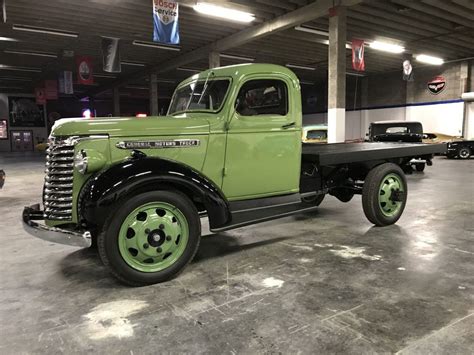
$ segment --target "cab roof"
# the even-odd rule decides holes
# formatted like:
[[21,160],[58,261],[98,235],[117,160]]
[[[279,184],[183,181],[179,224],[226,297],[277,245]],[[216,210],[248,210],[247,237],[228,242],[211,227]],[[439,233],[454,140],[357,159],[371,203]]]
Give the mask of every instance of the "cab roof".
[[242,64],[220,67],[206,70],[202,72],[196,74],[184,80],[180,85],[199,79],[200,80],[205,80],[210,73],[214,73],[214,77],[231,77],[238,80],[240,77],[251,74],[270,73],[276,73],[285,75],[289,77],[294,83],[299,83],[299,80],[293,71],[283,66],[273,64],[257,63],[245,63],[247,64]]

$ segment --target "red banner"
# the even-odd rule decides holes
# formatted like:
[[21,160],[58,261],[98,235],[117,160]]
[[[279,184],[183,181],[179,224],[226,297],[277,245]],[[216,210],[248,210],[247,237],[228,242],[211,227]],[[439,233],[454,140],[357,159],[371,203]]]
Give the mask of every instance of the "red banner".
[[45,80],[44,85],[44,92],[46,100],[57,100],[58,98],[58,85],[57,80]]
[[352,39],[352,68],[357,71],[365,71],[364,50],[364,40],[354,39]]
[[76,59],[77,68],[78,72],[78,84],[87,85],[92,85],[94,81],[93,80],[93,71],[92,58],[87,56],[77,56]]
[[35,92],[36,104],[40,105],[45,104],[46,104],[46,99],[45,92],[44,88],[35,88]]

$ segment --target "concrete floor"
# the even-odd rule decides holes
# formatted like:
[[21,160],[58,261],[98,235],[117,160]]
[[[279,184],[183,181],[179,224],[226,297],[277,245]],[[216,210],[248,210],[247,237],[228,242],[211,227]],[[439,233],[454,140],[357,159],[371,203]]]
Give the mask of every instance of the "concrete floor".
[[0,354],[37,353],[81,353],[92,352],[112,354],[173,353],[249,354],[266,353],[436,353],[473,354],[474,347],[474,160],[462,161],[439,158],[424,173],[409,176],[409,195],[407,208],[398,225],[374,229],[364,217],[359,196],[346,205],[329,196],[316,213],[287,218],[216,235],[206,232],[195,261],[176,279],[168,283],[142,288],[128,288],[117,283],[102,266],[95,252],[42,242],[26,234],[19,223],[22,206],[40,201],[43,173],[42,157],[1,154],[0,165],[7,173],[6,186],[0,191],[1,279],[0,312],[1,321]]

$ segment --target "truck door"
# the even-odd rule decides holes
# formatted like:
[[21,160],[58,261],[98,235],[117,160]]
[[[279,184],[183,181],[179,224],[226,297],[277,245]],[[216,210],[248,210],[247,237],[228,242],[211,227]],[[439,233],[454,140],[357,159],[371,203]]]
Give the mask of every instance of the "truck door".
[[266,75],[265,78],[249,77],[240,87],[235,103],[235,109],[228,126],[223,185],[223,190],[228,199],[233,200],[262,197],[287,193],[298,192],[301,154],[301,121],[299,105],[291,105],[296,90],[292,90],[294,84],[277,76]]

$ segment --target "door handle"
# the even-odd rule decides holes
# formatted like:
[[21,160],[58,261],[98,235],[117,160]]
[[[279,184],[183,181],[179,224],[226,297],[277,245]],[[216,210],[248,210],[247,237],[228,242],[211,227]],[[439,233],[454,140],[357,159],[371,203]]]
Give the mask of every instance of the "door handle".
[[284,125],[283,124],[281,128],[284,129],[286,129],[296,126],[296,122],[293,122],[289,123]]

